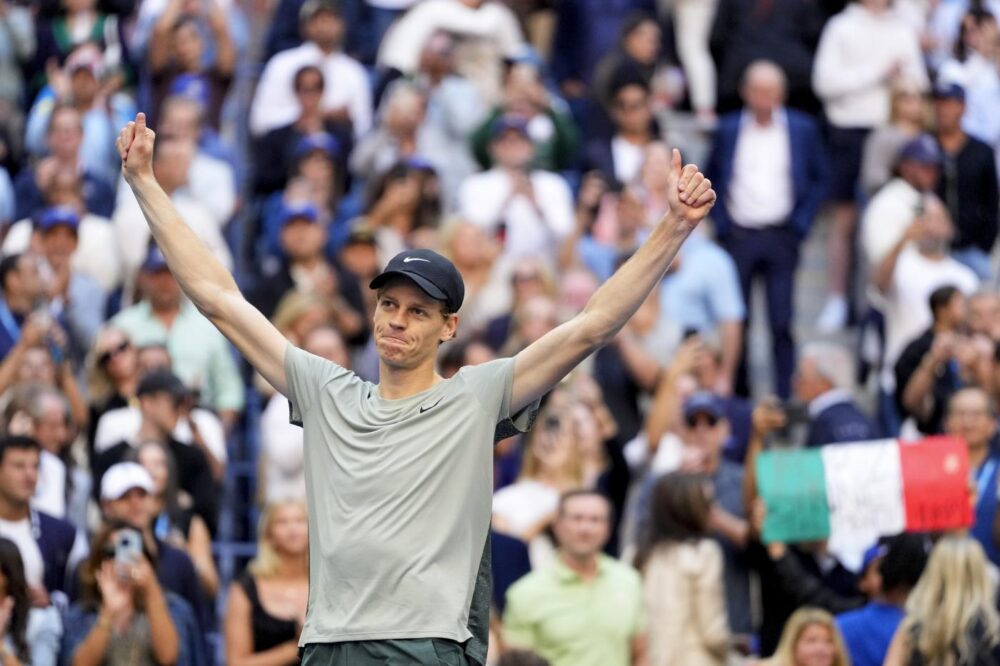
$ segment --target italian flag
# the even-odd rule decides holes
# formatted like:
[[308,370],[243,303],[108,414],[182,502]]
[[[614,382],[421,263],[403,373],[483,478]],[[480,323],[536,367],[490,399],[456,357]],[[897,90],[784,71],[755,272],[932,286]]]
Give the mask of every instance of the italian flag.
[[829,539],[831,551],[862,551],[882,536],[908,531],[935,531],[969,527],[973,521],[973,509],[970,498],[967,450],[963,440],[947,437],[931,437],[915,442],[887,440],[831,445],[810,449],[764,451],[757,459],[758,492],[768,508],[762,536],[765,542],[778,541],[789,543]]

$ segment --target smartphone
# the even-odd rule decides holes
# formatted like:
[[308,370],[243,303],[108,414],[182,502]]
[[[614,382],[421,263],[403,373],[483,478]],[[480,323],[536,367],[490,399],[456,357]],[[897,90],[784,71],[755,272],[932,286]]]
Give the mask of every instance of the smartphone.
[[130,567],[135,566],[139,561],[142,555],[142,536],[137,530],[131,529],[124,529],[118,532],[115,543],[115,561],[118,565]]

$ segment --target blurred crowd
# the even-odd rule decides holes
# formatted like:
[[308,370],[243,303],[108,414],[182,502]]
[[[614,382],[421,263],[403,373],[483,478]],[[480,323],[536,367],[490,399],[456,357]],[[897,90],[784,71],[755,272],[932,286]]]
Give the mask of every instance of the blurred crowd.
[[[1000,1],[987,0],[0,0],[0,662],[13,664],[294,664],[308,597],[306,512],[301,429],[289,423],[288,401],[254,373],[182,294],[121,175],[113,138],[141,110],[157,133],[154,173],[185,221],[235,275],[248,298],[295,344],[377,382],[378,359],[369,334],[375,296],[366,286],[394,254],[406,248],[435,248],[455,263],[467,285],[457,340],[441,347],[440,374],[516,353],[582,310],[595,290],[643,242],[665,211],[670,150],[677,146],[711,178],[719,198],[710,218],[687,240],[663,281],[613,343],[590,358],[546,399],[533,431],[495,446],[491,664],[564,666],[769,664],[779,666],[999,664],[1000,293],[997,289],[1000,138]],[[862,552],[834,552],[826,542],[764,543],[754,461],[760,451],[945,434],[967,444],[974,525],[961,533],[887,535]]]

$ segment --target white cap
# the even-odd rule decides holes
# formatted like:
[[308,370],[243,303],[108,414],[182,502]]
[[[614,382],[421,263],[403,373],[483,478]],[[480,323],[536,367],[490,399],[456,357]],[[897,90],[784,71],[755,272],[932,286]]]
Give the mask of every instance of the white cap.
[[141,488],[151,495],[154,490],[153,480],[147,470],[136,462],[122,462],[114,465],[107,470],[102,479],[100,496],[102,501],[107,500],[113,501],[119,499],[129,491],[135,488]]

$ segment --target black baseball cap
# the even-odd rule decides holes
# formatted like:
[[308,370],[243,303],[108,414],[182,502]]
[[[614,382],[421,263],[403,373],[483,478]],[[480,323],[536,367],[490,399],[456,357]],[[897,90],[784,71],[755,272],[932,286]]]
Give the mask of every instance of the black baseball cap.
[[399,253],[391,259],[383,272],[373,279],[369,285],[371,289],[378,289],[395,276],[408,278],[431,297],[444,302],[449,311],[458,312],[464,300],[464,281],[451,261],[430,249],[417,249]]
[[175,400],[180,401],[191,393],[181,380],[169,370],[163,369],[156,369],[144,376],[139,382],[136,393],[138,397],[160,393],[169,393]]

